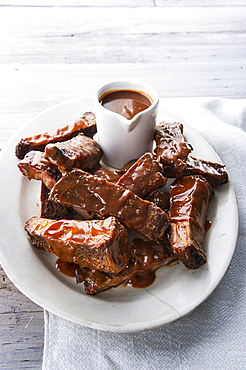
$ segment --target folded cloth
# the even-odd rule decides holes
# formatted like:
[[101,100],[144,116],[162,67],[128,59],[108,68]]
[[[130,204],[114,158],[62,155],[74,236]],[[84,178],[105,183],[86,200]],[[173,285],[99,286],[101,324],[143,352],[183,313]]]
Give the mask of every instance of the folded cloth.
[[200,133],[212,146],[225,164],[236,192],[239,208],[240,226],[237,247],[230,268],[220,284],[207,300],[188,316],[174,323],[157,329],[131,333],[112,333],[84,327],[59,317],[45,310],[45,339],[43,363],[43,370],[71,370],[80,368],[92,370],[115,369],[129,370],[160,369],[176,370],[220,369],[236,370],[245,369],[246,359],[246,322],[245,318],[246,304],[246,201],[246,100],[234,100],[215,98],[173,98],[160,100],[160,107],[169,113],[175,115],[180,122],[186,123]]

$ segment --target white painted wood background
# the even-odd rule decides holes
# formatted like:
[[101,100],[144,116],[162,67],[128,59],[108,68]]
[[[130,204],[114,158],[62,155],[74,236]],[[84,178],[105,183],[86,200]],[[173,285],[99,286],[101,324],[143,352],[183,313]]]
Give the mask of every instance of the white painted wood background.
[[[157,88],[162,97],[213,96],[232,98],[246,98],[246,0],[107,0],[78,0],[0,1],[0,149],[18,128],[37,113],[54,104],[70,98],[91,94],[98,85],[110,79],[133,78],[145,80]],[[0,361],[0,369],[42,369],[43,338],[43,310],[25,297],[12,285],[1,269],[0,304],[0,336],[1,340]]]

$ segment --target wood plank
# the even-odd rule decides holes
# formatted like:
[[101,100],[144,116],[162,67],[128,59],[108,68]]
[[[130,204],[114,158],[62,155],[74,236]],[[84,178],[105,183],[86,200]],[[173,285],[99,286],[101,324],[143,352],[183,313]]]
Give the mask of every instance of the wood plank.
[[[126,8],[119,9],[115,8],[103,9],[95,11],[91,8],[3,8],[0,13],[0,35],[1,33],[0,63],[140,63],[160,62],[193,61],[202,60],[208,62],[217,62],[243,59],[246,55],[246,50],[244,46],[246,42],[246,7],[231,8],[227,7],[214,8],[211,16],[211,8],[199,8],[195,7],[181,8],[135,8],[130,10]],[[104,23],[100,22],[103,17]]]
[[109,7],[113,6],[122,7],[122,6],[127,7],[133,7],[154,6],[154,0],[117,0],[117,4],[115,0],[71,0],[73,1],[65,0],[40,0],[33,2],[33,0],[17,0],[5,1],[1,0],[0,5],[7,6],[30,6],[34,7],[41,6],[46,6],[50,7],[55,6],[81,7]]
[[157,6],[162,6],[166,7],[169,6],[184,7],[188,6],[209,7],[215,7],[234,6],[232,7],[239,6],[246,6],[245,0],[198,0],[200,1],[194,0],[155,0],[156,7]]
[[199,2],[196,0],[136,0],[74,0],[36,0],[35,3],[31,0],[12,0],[8,1],[4,0],[0,0],[0,6],[50,6],[48,7],[57,6],[80,7],[88,7],[86,6],[95,7],[129,7],[162,6],[166,7],[175,6],[179,7],[192,6],[205,7],[210,6],[246,6],[245,0],[200,0]]
[[[4,364],[8,364],[6,368],[12,369],[28,368],[32,369],[37,368],[41,368],[40,363],[42,363],[44,337],[44,330],[43,313],[33,312],[29,315],[25,312],[20,314],[12,313],[1,315],[0,337],[2,344],[1,349],[0,364],[0,368],[4,369]],[[5,340],[2,342],[2,337]]]
[[0,368],[3,369],[16,369],[25,368],[36,369],[41,367],[43,353],[44,329],[44,324],[43,309],[32,302],[16,289],[6,276],[0,266],[0,279],[1,283],[0,288],[0,341],[1,345]]
[[10,281],[6,275],[4,271],[0,265],[0,280],[1,284],[0,289],[1,304],[0,309],[0,315],[7,315],[13,313],[18,314],[22,314],[25,312],[41,312],[43,315],[43,309],[31,301],[20,292]]

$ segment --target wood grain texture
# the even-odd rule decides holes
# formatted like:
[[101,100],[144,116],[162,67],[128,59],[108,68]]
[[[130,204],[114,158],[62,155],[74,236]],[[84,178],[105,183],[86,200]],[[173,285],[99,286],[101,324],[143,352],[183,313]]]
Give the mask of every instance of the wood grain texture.
[[28,6],[35,7],[40,6],[51,7],[55,6],[70,7],[109,7],[113,6],[122,7],[134,7],[149,6],[147,7],[155,6],[154,0],[116,0],[101,0],[71,0],[73,1],[65,0],[39,0],[34,2],[33,0],[12,0],[8,2],[0,0],[0,5],[7,6]]
[[43,349],[43,337],[44,333],[43,314],[43,309],[37,306],[16,289],[6,276],[3,270],[0,267],[0,279],[1,283],[0,290],[0,300],[1,304],[0,309],[0,315],[1,319],[0,324],[0,339],[1,343],[0,362],[0,369],[19,369],[24,368],[29,369],[41,368],[42,355]]
[[220,62],[240,60],[245,58],[245,48],[237,47],[246,43],[246,7],[230,7],[214,8],[212,12],[210,8],[191,7],[183,8],[125,8],[111,8],[107,9],[93,8],[78,9],[70,8],[16,8],[2,7],[0,14],[0,32],[2,36],[0,54],[0,63],[89,63],[173,63],[189,61]]
[[165,6],[163,7],[174,6],[178,7],[191,6],[208,7],[217,6],[246,6],[245,1],[243,0],[181,0],[117,0],[117,2],[114,0],[71,0],[73,1],[65,0],[37,0],[34,4],[33,0],[12,0],[8,1],[0,0],[0,6],[50,6],[48,7],[56,6],[79,7],[117,7],[140,7]]
[[192,6],[207,7],[211,7],[238,6],[246,6],[245,0],[198,0],[155,0],[155,5],[158,6],[165,6],[163,7],[170,6],[183,7],[188,6]]
[[[206,1],[186,0],[92,0],[37,0],[34,5],[32,0],[0,1],[0,74],[1,78],[0,91],[0,150],[14,132],[36,114],[56,103],[79,96],[92,95],[97,86],[109,80],[136,78],[151,83],[160,93],[161,97],[177,97],[218,96],[228,98],[246,98],[246,0],[210,0]],[[1,269],[0,272],[0,335],[1,339],[0,368],[7,369],[41,369],[43,350],[43,310],[28,299],[14,287]]]

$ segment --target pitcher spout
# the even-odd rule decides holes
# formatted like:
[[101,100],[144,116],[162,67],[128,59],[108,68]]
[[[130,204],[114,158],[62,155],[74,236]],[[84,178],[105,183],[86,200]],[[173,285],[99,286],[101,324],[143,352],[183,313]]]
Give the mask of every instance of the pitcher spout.
[[141,120],[142,113],[141,115],[141,113],[139,114],[131,119],[132,120],[126,120],[128,119],[121,120],[121,124],[126,131],[129,132],[133,131]]

